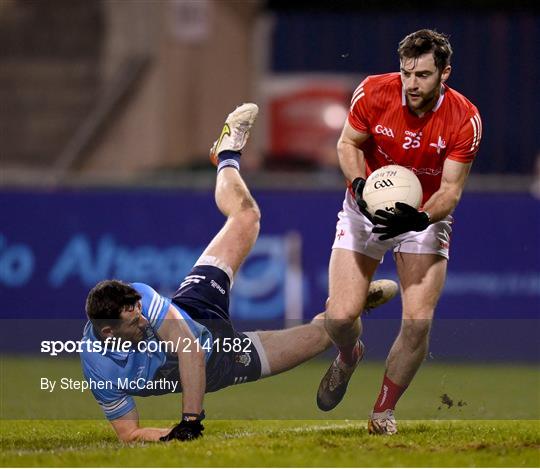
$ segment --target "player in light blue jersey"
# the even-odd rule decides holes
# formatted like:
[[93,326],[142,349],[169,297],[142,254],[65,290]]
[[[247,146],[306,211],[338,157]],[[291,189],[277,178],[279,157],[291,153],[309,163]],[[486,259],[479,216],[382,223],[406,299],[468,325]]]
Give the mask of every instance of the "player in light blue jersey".
[[[107,280],[100,282],[90,291],[86,303],[86,310],[89,320],[84,330],[84,340],[99,343],[100,347],[85,349],[81,354],[83,371],[93,393],[120,439],[124,441],[190,440],[200,437],[204,428],[201,422],[204,418],[203,403],[204,394],[232,385],[252,381],[288,370],[316,356],[331,345],[320,314],[309,324],[279,331],[238,332],[232,325],[229,314],[229,295],[234,276],[255,242],[259,233],[260,210],[240,175],[240,156],[258,112],[256,104],[244,104],[229,114],[220,137],[211,150],[211,158],[218,168],[215,193],[216,204],[228,220],[210,243],[171,299],[162,296],[146,284]],[[173,429],[141,427],[133,397],[163,394],[182,391],[182,419]],[[397,284],[383,280],[372,283],[367,307],[374,307],[387,301],[397,293]]]

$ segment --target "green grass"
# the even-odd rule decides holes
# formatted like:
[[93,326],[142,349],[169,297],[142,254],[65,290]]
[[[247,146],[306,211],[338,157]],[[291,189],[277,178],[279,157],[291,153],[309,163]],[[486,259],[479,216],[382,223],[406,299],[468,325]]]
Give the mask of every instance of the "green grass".
[[[3,421],[1,466],[207,466],[344,466],[447,466],[534,467],[540,464],[539,453],[540,439],[537,421],[401,421],[400,434],[390,437],[368,436],[363,421],[207,421],[207,430],[203,439],[187,443],[176,442],[169,444],[151,443],[123,446],[115,440],[105,421],[63,421]],[[171,423],[151,421],[152,425]]]
[[[430,466],[540,466],[540,373],[536,367],[510,364],[474,365],[426,362],[398,406],[399,435],[391,437],[367,436],[365,419],[378,392],[383,367],[381,363],[364,363],[352,379],[348,394],[341,405],[329,414],[316,410],[314,397],[318,382],[328,363],[324,361],[313,361],[288,373],[262,381],[233,387],[207,396],[205,400],[207,414],[205,438],[189,443],[121,445],[89,392],[67,391],[44,392],[39,389],[40,378],[80,377],[80,366],[77,360],[28,357],[2,357],[0,364],[0,406],[1,466]],[[148,426],[171,426],[179,414],[179,395],[137,399],[138,410]],[[440,403],[443,393],[466,405],[449,407]]]

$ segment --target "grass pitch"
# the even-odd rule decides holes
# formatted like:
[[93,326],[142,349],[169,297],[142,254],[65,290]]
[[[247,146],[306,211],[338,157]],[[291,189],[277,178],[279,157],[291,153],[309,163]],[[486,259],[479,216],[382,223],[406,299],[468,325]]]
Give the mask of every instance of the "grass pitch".
[[[208,417],[204,438],[190,443],[153,443],[121,445],[89,392],[67,391],[49,393],[39,389],[40,378],[81,377],[78,360],[9,357],[2,357],[0,371],[1,451],[0,464],[4,466],[303,466],[507,466],[540,467],[540,373],[535,366],[426,363],[398,406],[399,434],[391,437],[369,436],[366,430],[366,419],[379,388],[383,366],[380,362],[363,364],[353,377],[347,396],[337,409],[329,413],[321,413],[315,407],[315,392],[320,378],[328,365],[328,361],[314,361],[288,373],[262,381],[233,387],[207,396],[205,403]],[[171,426],[177,420],[180,410],[178,394],[136,400],[144,424],[155,426]]]
[[[187,443],[175,442],[169,444],[155,443],[119,445],[105,421],[17,421],[3,422],[1,462],[3,466],[111,466],[115,467],[172,466],[208,467],[219,466],[272,466],[355,467],[388,466],[443,467],[447,466],[536,467],[540,464],[538,421],[401,421],[399,434],[391,437],[367,436],[365,422],[351,421],[207,421],[207,430],[203,439]],[[146,423],[169,425],[170,421],[159,422],[154,421]]]

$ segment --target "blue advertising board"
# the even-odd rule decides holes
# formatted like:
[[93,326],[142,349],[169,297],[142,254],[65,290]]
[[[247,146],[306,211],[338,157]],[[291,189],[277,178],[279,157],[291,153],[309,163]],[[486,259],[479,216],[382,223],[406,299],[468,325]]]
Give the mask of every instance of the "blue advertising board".
[[[63,190],[59,191],[4,191],[0,193],[0,292],[3,304],[0,319],[84,319],[84,300],[90,288],[101,279],[114,278],[148,283],[165,295],[172,293],[225,220],[215,206],[212,193],[176,190]],[[456,212],[447,283],[437,310],[432,345],[443,357],[485,359],[539,359],[538,343],[540,304],[540,202],[527,194],[493,194],[471,193],[465,195]],[[287,191],[262,191],[254,193],[263,213],[261,236],[235,281],[231,309],[235,322],[251,327],[283,327],[291,288],[290,271],[300,267],[300,277],[293,293],[300,302],[302,316],[305,322],[323,309],[327,293],[327,267],[337,216],[343,197],[343,192]],[[400,304],[395,300],[369,316],[367,328],[374,337],[370,346],[374,356],[383,356],[399,326]],[[387,254],[376,277],[396,278],[392,255]],[[299,265],[295,265],[291,248],[301,252]]]

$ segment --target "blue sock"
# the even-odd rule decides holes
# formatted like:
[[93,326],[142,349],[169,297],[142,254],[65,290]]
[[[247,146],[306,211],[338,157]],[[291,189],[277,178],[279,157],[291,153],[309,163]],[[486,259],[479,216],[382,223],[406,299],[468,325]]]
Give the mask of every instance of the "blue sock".
[[218,165],[217,170],[218,172],[225,167],[233,167],[240,171],[240,159],[241,153],[237,151],[227,150],[218,153]]

